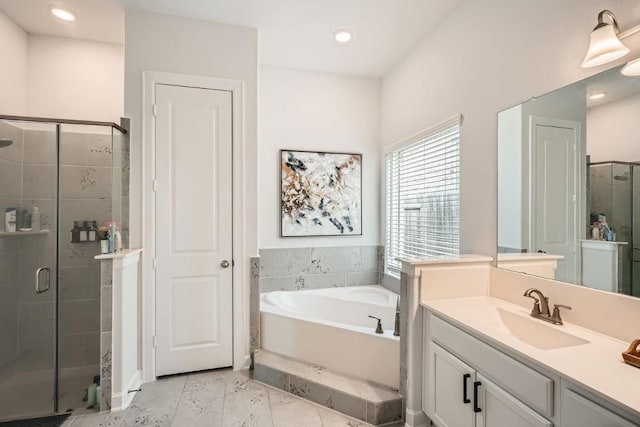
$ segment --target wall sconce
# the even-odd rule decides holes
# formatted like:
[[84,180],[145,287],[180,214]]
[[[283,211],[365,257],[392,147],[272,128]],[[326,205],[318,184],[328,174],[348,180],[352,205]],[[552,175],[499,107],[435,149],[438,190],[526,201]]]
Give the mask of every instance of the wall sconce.
[[[620,32],[615,15],[610,10],[603,10],[598,15],[598,23],[591,33],[589,48],[581,66],[587,68],[602,65],[622,57],[629,53],[630,50],[621,42],[621,40],[640,31],[640,25],[634,27],[624,32]],[[640,75],[640,61],[636,60],[632,60],[622,69],[622,74],[627,75]],[[610,19],[610,23],[604,22],[606,18]]]

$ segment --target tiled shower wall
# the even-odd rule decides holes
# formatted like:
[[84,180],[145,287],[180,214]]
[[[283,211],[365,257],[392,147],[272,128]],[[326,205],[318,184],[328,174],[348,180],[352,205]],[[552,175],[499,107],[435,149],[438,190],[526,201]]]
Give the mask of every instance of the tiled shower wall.
[[[36,294],[34,288],[34,272],[40,266],[55,266],[55,230],[47,234],[31,235],[10,234],[0,237],[1,264],[0,273],[0,335],[3,344],[0,353],[0,372],[8,375],[21,371],[39,369],[47,370],[53,368],[54,306],[54,291]],[[0,137],[9,139],[14,142],[9,146],[0,148],[0,210],[2,214],[2,228],[4,232],[4,211],[6,207],[18,207],[22,205],[30,211],[35,200],[41,211],[41,230],[52,230],[53,212],[55,208],[56,188],[55,171],[53,179],[48,174],[53,166],[47,162],[55,164],[55,154],[49,159],[46,150],[40,151],[38,136],[35,131],[21,129],[6,123],[0,123]],[[46,144],[52,144],[55,150],[55,127],[51,126],[53,140],[46,140]],[[51,278],[51,287],[55,289],[55,272]]]
[[[46,130],[22,129],[0,121],[0,136],[14,141],[11,146],[0,148],[0,209],[3,215],[5,207],[16,207],[22,203],[31,212],[34,200],[41,210],[41,228],[51,230],[49,234],[0,236],[0,366],[0,376],[4,367],[14,370],[52,369],[53,357],[55,271],[52,271],[52,291],[36,295],[33,288],[34,272],[39,266],[55,266],[56,201],[58,197],[56,183],[56,137],[55,126],[39,127]],[[93,257],[99,253],[99,243],[70,244],[70,233],[74,220],[95,220],[100,224],[113,218],[112,203],[118,211],[119,219],[125,222],[128,215],[128,143],[118,148],[119,140],[113,141],[118,151],[112,153],[111,134],[71,132],[73,126],[62,125],[60,145],[60,244],[59,261],[60,271],[59,294],[60,321],[59,360],[62,369],[84,367],[82,378],[77,378],[78,385],[61,382],[61,392],[74,394],[70,405],[81,400],[84,389],[99,372],[100,326],[100,265]],[[114,176],[122,197],[112,202],[112,167],[116,167]],[[123,226],[123,241],[128,236],[127,230]],[[118,161],[112,165],[113,154]]]
[[[100,263],[93,257],[100,253],[99,242],[83,243],[70,243],[73,220],[96,220],[99,225],[112,219],[112,143],[110,134],[73,133],[66,132],[63,124],[60,143],[60,252],[59,256],[60,268],[60,367],[96,366],[93,375],[99,374],[100,332]],[[92,378],[86,378],[87,386]]]

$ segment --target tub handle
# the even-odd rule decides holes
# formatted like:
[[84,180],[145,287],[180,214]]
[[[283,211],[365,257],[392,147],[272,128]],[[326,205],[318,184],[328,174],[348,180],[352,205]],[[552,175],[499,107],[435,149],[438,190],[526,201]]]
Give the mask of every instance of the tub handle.
[[381,318],[376,317],[374,316],[370,315],[367,317],[378,320],[377,321],[377,326],[375,332],[375,333],[379,334],[383,334],[383,332]]

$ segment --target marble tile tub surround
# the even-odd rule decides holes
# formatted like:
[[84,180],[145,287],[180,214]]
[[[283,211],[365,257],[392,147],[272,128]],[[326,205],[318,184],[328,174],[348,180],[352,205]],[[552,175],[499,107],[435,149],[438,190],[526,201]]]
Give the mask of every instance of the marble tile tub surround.
[[332,372],[326,369],[282,356],[261,350],[255,354],[254,369],[254,379],[308,400],[374,425],[394,425],[402,420],[403,400],[396,390]]
[[109,259],[105,260],[101,260],[101,275],[100,280],[101,286],[100,299],[101,303],[100,314],[100,378],[101,394],[99,398],[100,411],[108,411],[111,409],[112,381],[112,323],[113,301],[112,297],[113,293],[113,260]]
[[143,386],[130,407],[126,411],[78,416],[73,416],[64,423],[62,427],[94,427],[99,426],[122,427],[131,427],[143,425],[169,427],[234,427],[245,426],[268,427],[365,427],[369,424],[343,415],[290,394],[257,382],[250,378],[248,371],[217,370],[199,373],[163,378]]
[[341,247],[284,248],[268,249],[261,249],[259,270],[260,292],[266,292],[280,290],[290,290],[313,289],[332,287],[373,285],[381,283],[380,246],[347,246]]
[[250,336],[250,354],[253,354],[254,351],[260,348],[260,276],[260,257],[250,257],[250,314],[249,318]]

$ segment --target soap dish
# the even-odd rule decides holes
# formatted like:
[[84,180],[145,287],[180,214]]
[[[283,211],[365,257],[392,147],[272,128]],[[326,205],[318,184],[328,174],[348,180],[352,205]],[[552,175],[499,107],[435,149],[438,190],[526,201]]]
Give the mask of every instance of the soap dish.
[[635,339],[630,345],[627,351],[621,354],[625,362],[626,363],[634,366],[640,368],[640,351],[637,349],[640,345],[640,339]]

